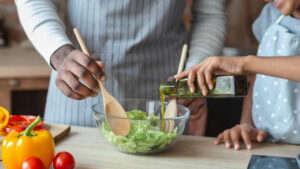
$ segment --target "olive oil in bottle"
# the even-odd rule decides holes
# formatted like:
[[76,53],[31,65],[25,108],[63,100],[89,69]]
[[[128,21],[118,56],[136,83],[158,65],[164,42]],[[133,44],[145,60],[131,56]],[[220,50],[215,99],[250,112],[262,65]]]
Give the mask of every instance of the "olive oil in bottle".
[[248,86],[247,77],[245,76],[233,76],[228,75],[224,76],[217,76],[213,78],[214,85],[214,89],[210,90],[209,91],[207,95],[208,96],[203,96],[202,92],[198,86],[197,80],[195,80],[196,91],[193,94],[190,90],[187,83],[187,79],[180,79],[175,82],[167,82],[163,83],[160,85],[160,89],[161,95],[175,95],[180,98],[188,98],[209,97],[242,97],[247,95]]

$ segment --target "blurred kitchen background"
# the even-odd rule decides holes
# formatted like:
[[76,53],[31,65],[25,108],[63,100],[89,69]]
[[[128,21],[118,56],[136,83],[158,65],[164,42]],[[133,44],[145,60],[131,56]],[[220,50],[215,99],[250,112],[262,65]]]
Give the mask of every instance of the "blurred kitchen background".
[[[38,114],[43,115],[50,73],[50,69],[44,60],[34,50],[23,31],[18,19],[17,13],[13,0],[0,0],[0,105],[9,109],[12,114]],[[254,37],[251,28],[252,23],[258,15],[265,3],[263,0],[226,0],[228,19],[228,31],[226,43],[223,51],[223,55],[242,55],[255,54],[258,44]],[[242,99],[216,99],[214,106],[208,105],[209,109],[209,113],[207,131],[207,135],[214,136],[224,128],[231,127],[239,122]],[[190,27],[190,21],[192,17],[190,9],[193,0],[187,0],[185,12],[183,19],[188,30]],[[62,17],[65,0],[59,0],[58,5],[60,14]]]

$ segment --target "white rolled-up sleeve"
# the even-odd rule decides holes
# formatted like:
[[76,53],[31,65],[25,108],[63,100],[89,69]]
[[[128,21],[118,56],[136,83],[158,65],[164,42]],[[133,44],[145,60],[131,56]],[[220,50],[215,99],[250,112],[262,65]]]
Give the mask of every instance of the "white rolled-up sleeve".
[[62,46],[68,44],[72,44],[68,38],[65,32],[65,28],[63,23],[59,17],[57,13],[56,7],[51,0],[15,0],[15,2],[17,9],[20,21],[24,29],[26,34],[33,45],[36,49],[43,57],[50,66],[50,58],[53,53]]
[[215,56],[220,55],[225,40],[226,34],[226,26],[227,18],[225,10],[225,4],[224,0],[194,0],[192,6],[192,10],[193,18],[191,26],[191,30],[189,38],[189,57],[188,57],[185,69],[188,69],[197,64],[206,58],[210,56]]

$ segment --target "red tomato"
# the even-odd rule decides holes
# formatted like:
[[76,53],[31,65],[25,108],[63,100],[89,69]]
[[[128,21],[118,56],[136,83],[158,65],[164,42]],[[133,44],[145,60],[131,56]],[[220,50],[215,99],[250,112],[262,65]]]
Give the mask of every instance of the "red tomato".
[[58,153],[55,157],[53,161],[53,165],[55,169],[74,169],[75,165],[75,161],[73,157],[70,153],[66,152],[62,152]]
[[22,165],[22,169],[45,169],[45,165],[43,163],[39,158],[32,156],[31,156],[27,158],[23,161]]

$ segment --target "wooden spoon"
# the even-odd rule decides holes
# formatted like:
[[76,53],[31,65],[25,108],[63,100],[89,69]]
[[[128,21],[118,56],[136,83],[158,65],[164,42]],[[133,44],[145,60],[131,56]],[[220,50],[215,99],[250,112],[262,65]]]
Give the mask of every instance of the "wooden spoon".
[[[102,92],[104,109],[106,114],[106,115],[113,116],[115,117],[110,117],[106,116],[106,120],[112,132],[116,135],[127,136],[130,130],[130,122],[125,111],[119,102],[111,95],[103,84],[100,80],[97,80],[99,84],[100,88]],[[74,28],[74,32],[77,39],[84,54],[85,54],[89,57],[90,55],[86,46],[82,38],[80,33],[77,28]]]
[[[176,99],[171,99],[173,100],[170,100],[167,107],[165,111],[164,119],[172,118],[177,117],[177,104]],[[171,133],[173,130],[175,126],[175,121],[173,120],[166,120],[165,122],[164,129],[165,133]]]
[[[164,119],[168,118],[172,118],[177,117],[178,109],[176,99],[173,99],[170,101],[169,102],[164,115]],[[183,47],[183,48],[181,56],[179,65],[177,74],[181,73],[183,70],[187,55],[187,51],[188,47],[186,44]],[[167,133],[172,132],[174,128],[175,124],[175,121],[173,120],[168,120],[167,122],[166,120],[165,131]]]

